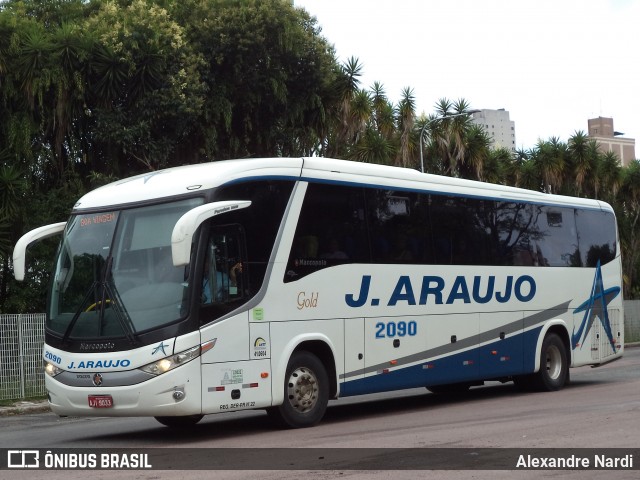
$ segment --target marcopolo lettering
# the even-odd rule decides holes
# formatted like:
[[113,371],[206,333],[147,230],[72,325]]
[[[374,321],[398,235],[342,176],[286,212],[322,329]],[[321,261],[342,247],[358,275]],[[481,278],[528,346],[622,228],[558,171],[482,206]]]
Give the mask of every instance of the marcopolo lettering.
[[104,343],[80,343],[80,351],[93,351],[112,350],[115,348],[115,344],[111,342]]
[[[536,284],[534,278],[528,275],[516,276],[507,276],[503,279],[498,279],[492,275],[487,277],[475,276],[471,279],[464,276],[458,276],[448,285],[444,278],[439,276],[423,276],[420,285],[416,287],[409,276],[400,276],[386,304],[388,306],[395,306],[401,302],[407,305],[446,304],[453,304],[457,302],[485,304],[493,300],[499,303],[506,303],[513,300],[521,302],[530,302],[536,294]],[[368,299],[372,280],[371,275],[364,275],[361,280],[360,291],[356,294],[345,294],[345,303],[351,307],[361,307],[368,303],[372,306],[378,306],[381,300],[377,298]]]

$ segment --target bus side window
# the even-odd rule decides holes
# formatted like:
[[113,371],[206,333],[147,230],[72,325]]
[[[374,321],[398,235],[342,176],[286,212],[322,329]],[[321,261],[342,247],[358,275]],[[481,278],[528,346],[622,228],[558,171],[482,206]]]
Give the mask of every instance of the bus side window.
[[355,188],[336,185],[311,183],[308,186],[289,257],[288,263],[284,278],[285,282],[295,281],[319,270],[342,264],[369,261],[369,251],[364,210],[364,196],[362,188]]
[[202,304],[235,302],[243,297],[245,291],[243,273],[247,267],[244,252],[244,233],[240,224],[213,227],[207,244],[202,283]]

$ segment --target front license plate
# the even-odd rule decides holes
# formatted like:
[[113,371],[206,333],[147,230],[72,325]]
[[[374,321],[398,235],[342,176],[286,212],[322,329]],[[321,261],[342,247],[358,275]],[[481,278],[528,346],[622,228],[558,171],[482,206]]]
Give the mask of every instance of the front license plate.
[[112,396],[108,395],[88,395],[88,403],[91,408],[109,408],[113,407],[113,400]]

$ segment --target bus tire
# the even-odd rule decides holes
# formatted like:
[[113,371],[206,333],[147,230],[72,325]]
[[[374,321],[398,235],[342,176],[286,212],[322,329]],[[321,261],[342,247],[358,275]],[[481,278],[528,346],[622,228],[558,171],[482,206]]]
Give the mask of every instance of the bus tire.
[[557,391],[564,387],[569,378],[569,365],[568,356],[565,344],[557,334],[553,333],[549,333],[543,341],[540,356],[540,370],[531,377],[532,386],[537,390],[542,391]]
[[203,417],[203,415],[189,415],[187,416],[159,416],[153,417],[161,424],[171,428],[178,429],[184,429],[189,428],[197,424]]
[[290,359],[286,371],[284,386],[284,400],[282,405],[268,410],[271,417],[275,417],[282,426],[290,428],[303,428],[312,426],[318,423],[323,417],[327,407],[329,394],[329,382],[326,370],[321,361],[314,355],[304,350],[293,354]]

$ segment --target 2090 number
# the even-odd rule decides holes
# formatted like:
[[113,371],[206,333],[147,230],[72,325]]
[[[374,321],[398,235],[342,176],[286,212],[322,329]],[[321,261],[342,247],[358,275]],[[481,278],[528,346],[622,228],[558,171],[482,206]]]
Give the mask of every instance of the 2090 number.
[[389,322],[378,322],[376,325],[376,331],[375,338],[389,338],[409,336],[415,336],[417,333],[417,323],[414,321],[407,322],[403,321],[396,322],[393,321]]

